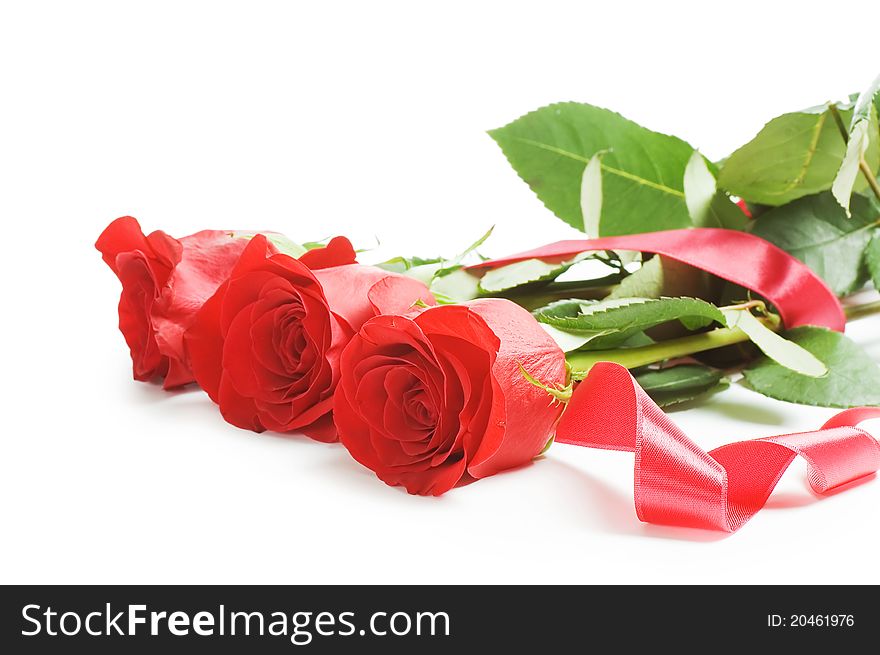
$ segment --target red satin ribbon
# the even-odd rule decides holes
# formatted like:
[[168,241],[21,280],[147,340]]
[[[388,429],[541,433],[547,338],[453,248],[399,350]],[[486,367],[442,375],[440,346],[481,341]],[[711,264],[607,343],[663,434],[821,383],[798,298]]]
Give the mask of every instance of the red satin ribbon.
[[552,262],[564,261],[582,252],[598,250],[629,250],[658,254],[701,269],[751,290],[769,300],[777,309],[786,327],[791,328],[801,325],[817,325],[840,331],[844,329],[845,317],[839,301],[827,285],[804,264],[784,251],[763,239],[747,233],[717,228],[693,228],[622,236],[562,241],[504,258],[487,261],[469,268],[475,270],[493,268],[527,259],[539,259]]
[[629,451],[635,453],[634,496],[637,515],[643,522],[735,532],[761,509],[782,475],[798,454],[809,462],[809,481],[815,492],[822,493],[876,472],[880,466],[880,444],[867,432],[854,426],[863,420],[880,417],[880,408],[860,408],[843,411],[830,420],[819,430],[733,443],[706,452],[690,440],[647,395],[624,367],[611,363],[599,363],[592,368],[586,380],[577,387],[557,429],[556,442],[597,448]]

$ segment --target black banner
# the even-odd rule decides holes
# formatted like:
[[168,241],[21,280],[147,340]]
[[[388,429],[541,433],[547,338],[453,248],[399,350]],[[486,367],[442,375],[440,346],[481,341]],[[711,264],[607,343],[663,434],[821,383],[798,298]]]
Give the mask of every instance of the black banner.
[[211,586],[189,587],[157,586],[23,586],[2,588],[2,644],[4,653],[34,653],[209,652],[226,645],[238,652],[354,652],[365,648],[391,652],[429,653],[483,647],[524,652],[584,651],[627,650],[638,644],[687,652],[720,648],[800,645],[842,647],[875,641],[879,633],[874,589],[834,587],[585,587],[269,586]]

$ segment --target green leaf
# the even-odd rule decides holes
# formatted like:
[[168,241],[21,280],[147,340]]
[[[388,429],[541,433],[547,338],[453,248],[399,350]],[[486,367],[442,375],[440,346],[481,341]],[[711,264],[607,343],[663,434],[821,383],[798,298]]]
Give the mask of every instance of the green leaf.
[[452,259],[411,257],[396,257],[375,265],[379,268],[411,277],[420,281],[430,288],[438,302],[448,304],[470,300],[479,296],[479,278],[464,271],[461,262],[487,240],[494,230],[494,225],[476,241]]
[[433,262],[413,266],[402,273],[405,275],[418,280],[427,286],[431,285],[442,265],[442,262]]
[[437,265],[437,269],[444,260],[440,257],[427,259],[418,257],[412,257],[408,258],[399,256],[374,265],[377,267],[392,272],[403,274],[415,268],[426,267],[432,265]]
[[819,377],[826,375],[828,371],[824,364],[811,353],[798,345],[784,338],[770,329],[760,321],[747,309],[741,310],[723,310],[729,328],[738,328],[743,331],[756,346],[766,355],[782,366],[804,376]]
[[865,252],[865,259],[875,288],[880,291],[880,230],[876,230]]
[[865,155],[870,144],[869,131],[869,122],[865,120],[853,125],[850,131],[845,153],[839,170],[833,182],[831,189],[833,196],[844,210],[847,216],[850,217],[850,200],[859,172],[860,162]]
[[479,283],[481,293],[492,294],[497,293],[535,282],[552,280],[559,276],[577,262],[581,261],[588,255],[584,254],[562,263],[548,263],[538,259],[529,259],[514,263],[490,270],[484,274]]
[[622,298],[591,303],[580,300],[567,300],[553,303],[533,313],[538,321],[564,331],[576,333],[591,333],[601,331],[611,331],[607,334],[594,336],[586,342],[597,348],[614,347],[649,328],[675,320],[679,321],[689,329],[695,329],[717,322],[724,325],[726,318],[718,308],[702,300],[691,298],[662,298],[658,299],[636,298]]
[[630,297],[653,298],[680,296],[696,297],[704,295],[707,289],[708,274],[694,267],[660,256],[655,256],[648,260],[637,270],[621,281],[605,300]]
[[828,369],[828,375],[817,378],[797,374],[768,358],[761,358],[744,371],[745,379],[752,388],[765,395],[781,400],[803,404],[828,407],[848,407],[868,405],[880,405],[880,368],[865,351],[841,333],[818,327],[804,326],[787,332],[784,336],[815,355]]
[[436,274],[438,276],[444,276],[460,268],[462,261],[470,254],[475,251],[490,237],[494,230],[494,226],[492,226],[477,240],[456,256],[449,260],[444,260],[441,267]]
[[601,330],[569,331],[561,330],[549,324],[544,323],[540,323],[541,327],[551,336],[563,352],[571,352],[581,348],[594,339],[614,333],[616,330]]
[[880,203],[873,199],[857,194],[852,197],[852,219],[847,219],[844,211],[829,192],[805,197],[767,212],[754,221],[753,234],[768,240],[807,264],[814,272],[822,278],[837,295],[846,295],[861,287],[868,278],[864,263],[864,251],[880,218]]
[[876,141],[878,137],[876,112],[872,104],[880,89],[880,75],[872,83],[859,97],[854,107],[845,154],[832,186],[832,193],[849,217],[850,213],[850,201],[859,171],[860,162],[867,152],[872,140]]
[[602,185],[601,158],[604,152],[600,152],[592,157],[584,169],[581,182],[581,207],[583,219],[583,231],[589,234],[598,235],[600,230],[602,203]]
[[441,276],[435,276],[427,283],[431,291],[440,304],[451,304],[471,300],[480,296],[479,279],[462,267],[456,270]]
[[[828,107],[825,105],[783,115],[773,119],[748,143],[737,150],[725,161],[718,178],[719,187],[750,202],[775,206],[782,205],[798,198],[830,189],[843,161],[846,147]],[[880,145],[872,144],[867,155],[869,164],[875,169],[880,161]],[[839,114],[846,120],[851,120],[852,108],[838,105]],[[857,185],[857,190],[865,187]]]
[[727,387],[729,383],[722,372],[702,365],[686,364],[655,370],[634,373],[634,377],[639,384],[652,399],[661,407],[666,407],[689,401],[694,400],[710,392],[718,391]]
[[695,150],[685,169],[683,182],[686,204],[693,224],[698,227],[717,227],[740,230],[744,229],[748,222],[747,216],[721,191],[717,190],[716,179],[710,170],[704,157]]
[[[878,116],[879,119],[880,117],[880,93],[876,93],[874,97],[874,99],[875,111]],[[878,129],[878,137],[880,137],[880,129]]]
[[598,223],[591,218],[592,228],[598,230],[590,236],[629,234],[692,226],[685,201],[683,183],[684,172],[694,149],[678,138],[651,131],[611,111],[586,104],[569,102],[555,104],[536,110],[489,134],[499,145],[515,170],[552,212],[577,229],[585,230],[581,193],[584,168],[601,152],[601,214]]

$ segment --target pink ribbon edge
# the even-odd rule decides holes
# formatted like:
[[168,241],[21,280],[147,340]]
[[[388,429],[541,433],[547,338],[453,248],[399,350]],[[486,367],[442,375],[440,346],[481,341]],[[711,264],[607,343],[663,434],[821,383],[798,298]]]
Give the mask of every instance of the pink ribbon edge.
[[580,446],[633,452],[635,456],[634,475],[634,501],[639,520],[650,523],[735,532],[763,507],[781,477],[796,456],[802,456],[809,464],[809,481],[814,491],[821,494],[874,473],[880,468],[880,445],[872,435],[856,426],[863,421],[880,417],[880,408],[866,407],[849,409],[836,414],[818,430],[736,442],[706,452],[688,438],[644,392],[626,368],[614,363],[603,362],[595,365],[586,379],[577,387],[557,429],[556,442]]
[[567,260],[582,252],[608,250],[627,250],[658,254],[697,268],[749,289],[773,302],[787,329],[803,325],[816,325],[843,332],[846,319],[839,301],[824,281],[802,262],[770,242],[749,233],[719,228],[688,228],[630,235],[555,242],[532,250],[470,266],[468,270],[486,270],[529,259],[537,259],[554,263]]

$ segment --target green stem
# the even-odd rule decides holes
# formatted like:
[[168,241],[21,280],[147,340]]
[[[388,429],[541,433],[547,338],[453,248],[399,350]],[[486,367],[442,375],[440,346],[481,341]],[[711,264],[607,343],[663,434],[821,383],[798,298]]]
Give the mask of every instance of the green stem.
[[864,158],[862,156],[859,161],[859,167],[869,186],[876,197],[880,200],[880,186],[870,167]]
[[749,337],[740,328],[719,328],[707,332],[664,341],[646,346],[599,351],[577,351],[569,354],[567,358],[574,379],[582,379],[595,363],[606,361],[617,363],[631,369],[656,363],[669,359],[676,358],[748,341]]
[[848,320],[854,320],[866,316],[880,313],[880,301],[874,301],[874,302],[847,307],[844,308],[845,314]]
[[623,276],[617,273],[613,273],[601,278],[587,280],[553,281],[544,286],[544,290],[553,291],[572,291],[587,290],[601,288],[607,288],[620,282]]
[[[576,351],[568,354],[567,358],[573,380],[582,380],[595,363],[607,361],[617,363],[631,369],[658,363],[665,360],[687,356],[714,349],[749,341],[749,337],[738,328],[719,328],[710,331],[660,342],[642,347],[589,351]],[[845,307],[846,319],[851,320],[880,313],[880,300],[860,305]],[[775,331],[781,329],[781,323],[777,317],[770,316],[760,320]]]
[[848,143],[849,137],[849,133],[835,104],[830,101],[827,106],[840,132],[845,144]]
[[601,300],[611,293],[613,287],[620,279],[618,275],[612,275],[605,278],[589,281],[577,281],[555,282],[533,289],[515,289],[497,295],[508,299],[531,311],[556,301],[574,298],[588,300]]
[[[859,160],[859,168],[861,172],[875,196],[880,200],[880,185],[863,155],[862,155]],[[828,103],[829,110],[836,124],[845,144],[849,143],[849,133],[837,108],[833,103]]]

